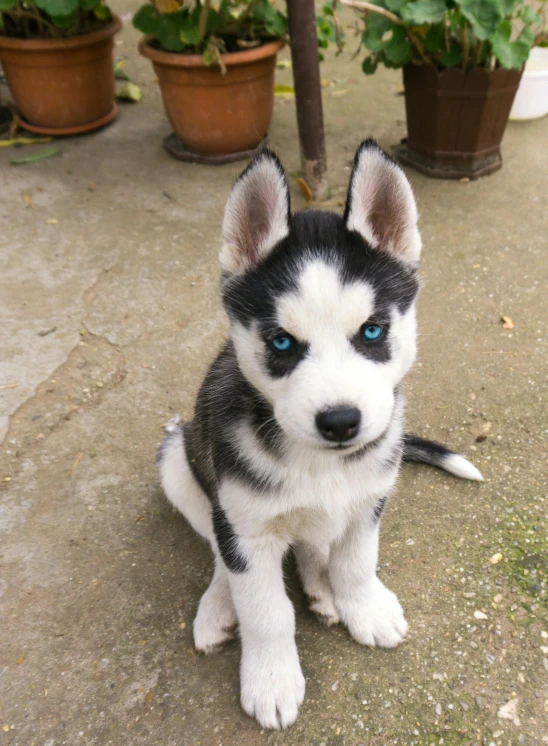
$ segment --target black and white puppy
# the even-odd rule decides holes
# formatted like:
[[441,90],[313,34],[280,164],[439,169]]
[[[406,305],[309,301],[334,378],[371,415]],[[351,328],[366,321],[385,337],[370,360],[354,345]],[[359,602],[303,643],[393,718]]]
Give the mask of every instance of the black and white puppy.
[[282,558],[292,547],[311,608],[329,624],[343,622],[357,643],[393,647],[404,639],[408,626],[398,599],[376,576],[380,519],[386,500],[394,487],[402,457],[432,463],[465,478],[481,480],[481,474],[469,461],[439,445],[404,435],[401,382],[416,358],[415,301],[418,289],[417,270],[421,246],[414,195],[402,170],[370,139],[356,152],[344,218],[330,212],[290,213],[288,184],[277,156],[264,149],[238,178],[227,201],[220,256],[223,303],[231,323],[230,338],[207,373],[197,399],[194,420],[184,424],[172,419],[159,455],[160,476],[166,495],[197,532],[209,541],[216,559],[213,580],[201,600],[194,624],[195,647],[209,653],[229,638],[236,623],[241,633],[241,704],[265,728],[285,728],[295,720],[306,689],[295,642],[295,613],[283,587]]

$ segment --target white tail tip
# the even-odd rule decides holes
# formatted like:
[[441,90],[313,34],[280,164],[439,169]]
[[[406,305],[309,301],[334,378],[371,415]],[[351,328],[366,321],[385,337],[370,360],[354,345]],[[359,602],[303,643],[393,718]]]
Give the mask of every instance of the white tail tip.
[[452,454],[443,458],[442,468],[458,477],[465,479],[476,481],[485,481],[480,471],[469,461],[464,456],[457,454]]

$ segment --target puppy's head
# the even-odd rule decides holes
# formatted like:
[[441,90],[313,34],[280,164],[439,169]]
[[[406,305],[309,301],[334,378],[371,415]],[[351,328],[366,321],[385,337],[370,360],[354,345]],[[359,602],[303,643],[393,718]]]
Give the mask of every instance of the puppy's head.
[[414,361],[416,352],[415,299],[418,289],[416,274],[421,246],[414,195],[402,170],[371,140],[363,142],[355,156],[344,217],[328,212],[308,212],[291,215],[288,185],[281,164],[271,150],[262,151],[236,181],[226,205],[220,261],[223,274],[223,300],[231,322],[231,333],[242,372],[272,405],[277,422],[289,438],[309,446],[347,454],[378,438],[387,429],[394,411],[394,390]]

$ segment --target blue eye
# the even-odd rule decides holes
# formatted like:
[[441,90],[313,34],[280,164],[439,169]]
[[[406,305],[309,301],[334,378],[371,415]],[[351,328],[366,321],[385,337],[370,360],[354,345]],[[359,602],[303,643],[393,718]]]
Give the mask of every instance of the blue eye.
[[291,349],[292,345],[292,341],[290,337],[282,334],[278,336],[273,339],[271,344],[274,349],[279,352],[287,352]]
[[366,342],[372,342],[379,341],[384,335],[384,328],[379,325],[365,325],[363,328],[363,337]]

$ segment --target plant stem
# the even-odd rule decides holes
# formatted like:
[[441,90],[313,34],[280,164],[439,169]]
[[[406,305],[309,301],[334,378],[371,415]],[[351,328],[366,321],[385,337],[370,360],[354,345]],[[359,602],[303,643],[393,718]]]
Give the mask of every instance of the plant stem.
[[463,49],[462,70],[466,71],[469,59],[470,43],[467,25],[464,25],[462,29],[462,43]]
[[2,11],[5,15],[10,16],[15,23],[20,19],[22,19],[25,30],[26,38],[30,37],[29,27],[26,21],[28,19],[33,20],[38,23],[47,28],[54,38],[57,34],[57,30],[55,26],[40,15],[18,8],[13,10],[8,10]]
[[482,40],[483,41],[478,41],[476,48],[475,55],[475,66],[478,67],[480,63],[482,50],[483,50],[484,41]]
[[372,11],[389,19],[397,25],[404,26],[404,22],[396,15],[386,9],[372,3],[366,2],[362,0],[339,0],[341,5],[366,12]]
[[203,42],[204,37],[206,32],[207,24],[211,2],[211,0],[205,0],[200,14],[199,23],[199,35],[200,43]]

